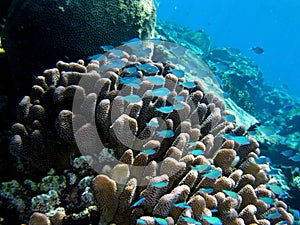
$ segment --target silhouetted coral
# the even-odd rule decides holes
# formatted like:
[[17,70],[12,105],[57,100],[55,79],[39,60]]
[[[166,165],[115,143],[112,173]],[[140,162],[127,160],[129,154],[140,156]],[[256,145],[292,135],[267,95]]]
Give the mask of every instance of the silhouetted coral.
[[154,2],[146,0],[129,1],[111,0],[99,1],[95,0],[81,1],[60,0],[56,1],[38,0],[22,1],[14,0],[10,6],[4,29],[2,33],[2,43],[6,53],[14,81],[22,79],[22,82],[14,82],[18,91],[24,94],[29,90],[32,82],[32,76],[39,73],[44,69],[54,64],[58,59],[75,60],[79,58],[85,58],[90,55],[98,53],[100,46],[110,45],[117,46],[124,42],[136,37],[145,38],[149,38],[153,36],[156,16]]

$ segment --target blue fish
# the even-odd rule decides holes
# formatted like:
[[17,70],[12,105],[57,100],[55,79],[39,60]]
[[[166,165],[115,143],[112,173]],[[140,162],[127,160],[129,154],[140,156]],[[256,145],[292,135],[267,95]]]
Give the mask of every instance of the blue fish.
[[190,217],[180,216],[181,219],[188,223],[190,223],[196,225],[202,225],[202,223],[197,221],[193,218]]
[[212,225],[222,225],[222,221],[217,217],[209,216],[202,215],[201,217],[206,220],[206,221]]
[[175,110],[179,110],[184,109],[184,104],[180,103],[176,104],[174,104],[173,107]]
[[292,156],[293,154],[294,156],[295,151],[293,150],[286,150],[280,153],[283,154],[281,155],[288,157]]
[[285,105],[284,107],[279,110],[279,113],[285,113],[289,111],[294,108],[294,105],[290,104],[289,105]]
[[[113,49],[109,50],[109,52],[115,54],[115,55],[120,57],[124,56],[124,52],[122,50],[116,49]],[[125,63],[124,64],[125,66]]]
[[177,101],[184,101],[184,96],[173,96],[173,98]]
[[230,197],[237,199],[238,198],[238,194],[236,192],[228,190],[224,190],[222,191]]
[[214,170],[208,173],[203,175],[203,176],[207,177],[211,179],[215,179],[221,176],[221,172],[218,170]]
[[205,173],[211,170],[212,168],[213,167],[209,164],[203,164],[201,165],[191,166],[192,169],[198,171],[200,173]]
[[180,208],[183,208],[188,209],[192,207],[188,204],[189,203],[183,202],[179,203],[173,205]]
[[213,188],[200,188],[199,191],[200,192],[205,193],[209,193],[207,194],[213,193]]
[[299,162],[300,160],[300,153],[297,154],[293,156],[288,158],[289,159],[295,162]]
[[279,174],[279,171],[281,170],[277,169],[272,169],[269,171],[265,173],[268,175],[275,175]]
[[272,192],[273,192],[278,195],[281,195],[285,193],[285,192],[281,187],[274,184],[266,184],[266,186],[270,188]]
[[276,225],[289,225],[290,224],[288,220],[284,220],[282,221],[281,221],[275,224]]
[[213,213],[217,213],[218,211],[218,209],[211,209],[212,214]]
[[145,124],[149,127],[159,127],[159,123],[157,122],[151,121]]
[[269,219],[276,219],[281,217],[281,214],[277,211],[273,213],[270,213],[264,216],[264,218]]
[[157,183],[151,184],[152,187],[156,187],[160,188],[167,187],[168,186],[168,182],[164,181],[162,181]]
[[137,68],[145,72],[150,73],[155,73],[159,72],[159,70],[156,66],[148,64],[140,64],[142,65],[138,65]]
[[156,150],[154,149],[149,149],[145,150],[142,150],[141,153],[148,155],[152,155],[156,153]]
[[119,80],[121,84],[123,84],[134,87],[134,88],[139,89],[140,87],[141,80],[139,78],[133,77],[120,77]]
[[155,85],[163,85],[165,83],[165,79],[161,76],[147,76],[149,77],[144,77],[144,79],[148,80],[150,82]]
[[171,69],[170,72],[178,78],[183,78],[185,74],[183,70],[177,69]]
[[139,38],[133,38],[128,41],[124,42],[121,43],[124,45],[135,42],[139,42],[142,43],[142,40]]
[[261,197],[257,198],[259,199],[266,203],[267,204],[273,204],[274,203],[274,199],[270,197]]
[[194,149],[196,150],[189,151],[188,154],[191,154],[196,156],[201,155],[203,154],[203,150],[199,149]]
[[145,220],[141,219],[137,219],[137,224],[139,224],[146,225],[147,223]]
[[195,142],[188,142],[187,144],[191,146],[196,146],[198,144]]
[[133,208],[138,206],[142,204],[146,199],[147,198],[143,197],[141,198],[130,207]]
[[254,158],[254,162],[258,164],[264,164],[272,162],[271,161],[268,157],[262,156],[258,158]]
[[169,95],[171,91],[169,89],[165,88],[157,88],[159,89],[155,89],[151,91],[150,90],[150,94],[151,94],[158,97],[168,96]]
[[226,121],[231,122],[236,122],[236,118],[235,115],[231,114],[227,115],[224,115],[223,117]]
[[238,144],[242,145],[246,145],[250,143],[249,139],[245,136],[237,136],[230,134],[225,134],[222,136],[229,140],[233,140],[237,142]]
[[173,112],[173,106],[164,106],[162,107],[157,108],[154,110],[164,113],[169,113]]
[[108,51],[114,48],[114,46],[110,45],[103,45],[105,46],[100,46],[100,49],[103,49],[104,51]]
[[127,72],[131,74],[132,73],[137,72],[137,68],[135,67],[126,67],[128,68],[124,68],[124,72]]
[[167,220],[166,220],[162,218],[160,218],[154,217],[155,222],[156,222],[160,225],[168,225],[168,224]]
[[186,82],[179,82],[179,86],[180,85],[184,87],[189,89],[192,88],[196,87],[196,84],[194,82],[188,81],[184,81]]
[[100,61],[106,59],[106,56],[103,54],[97,54],[95,55],[89,56],[88,59],[91,60],[96,60]]
[[136,103],[142,100],[141,99],[138,95],[133,95],[135,94],[131,95],[123,96],[120,98],[128,102],[129,103]]
[[171,130],[161,130],[163,131],[158,131],[156,132],[158,136],[165,138],[170,138],[174,136],[174,132]]

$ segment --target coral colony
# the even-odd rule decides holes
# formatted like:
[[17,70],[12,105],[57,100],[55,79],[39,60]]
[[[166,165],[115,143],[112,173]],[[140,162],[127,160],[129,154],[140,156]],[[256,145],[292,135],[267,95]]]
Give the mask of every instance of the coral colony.
[[[268,160],[260,155],[258,142],[247,135],[246,127],[237,124],[234,114],[226,109],[224,102],[205,82],[201,72],[197,73],[198,78],[190,79],[187,71],[167,60],[171,54],[169,49],[164,48],[164,43],[156,40],[145,43],[138,40],[124,45],[123,49],[115,49],[105,48],[107,54],[92,56],[87,66],[83,60],[69,63],[58,61],[56,68],[45,70],[43,75],[38,76],[29,96],[24,97],[18,107],[18,123],[14,124],[12,129],[13,135],[10,146],[11,153],[18,157],[21,162],[29,162],[33,166],[45,171],[64,168],[63,172],[58,173],[52,170],[42,183],[36,186],[27,180],[27,185],[7,183],[7,188],[15,188],[14,196],[5,196],[11,203],[20,208],[20,213],[23,219],[29,219],[29,224],[136,224],[140,225],[189,224],[237,225],[241,224],[293,224],[293,216],[287,212],[287,206],[281,199],[285,192],[271,175]],[[33,186],[41,193],[32,197],[31,204],[26,203],[21,193]],[[43,187],[50,182],[54,187]],[[161,56],[159,61],[155,59],[156,54]]]

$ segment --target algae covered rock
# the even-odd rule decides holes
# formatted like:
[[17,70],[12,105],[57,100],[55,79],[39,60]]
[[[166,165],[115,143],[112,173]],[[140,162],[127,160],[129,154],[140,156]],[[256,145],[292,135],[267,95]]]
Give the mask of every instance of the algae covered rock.
[[24,87],[29,89],[34,74],[41,72],[42,68],[49,66],[53,66],[58,59],[74,60],[80,58],[84,58],[90,55],[97,53],[102,45],[118,45],[135,37],[146,38],[151,37],[154,31],[155,21],[155,8],[153,0],[139,0],[135,1],[115,0],[105,0],[101,1],[95,0],[57,0],[53,1],[41,0],[14,0],[11,5],[3,32],[2,37],[3,46],[6,52],[14,78],[27,77],[20,83],[16,83],[17,88]]

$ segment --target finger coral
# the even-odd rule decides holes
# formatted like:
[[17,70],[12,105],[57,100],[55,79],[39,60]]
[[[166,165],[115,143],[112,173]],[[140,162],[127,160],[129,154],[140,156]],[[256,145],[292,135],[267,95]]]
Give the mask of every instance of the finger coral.
[[[99,212],[101,224],[236,224],[265,224],[269,220],[271,225],[279,221],[288,220],[288,224],[292,224],[292,217],[278,200],[281,194],[279,187],[270,182],[270,177],[264,172],[269,168],[267,164],[261,167],[254,158],[260,156],[257,142],[244,135],[243,129],[234,122],[227,121],[224,116],[229,114],[224,103],[216,94],[207,90],[206,77],[199,71],[197,79],[187,79],[192,76],[187,71],[185,76],[181,76],[179,67],[166,61],[169,54],[161,41],[158,46],[147,43],[143,43],[161,57],[160,63],[154,60],[155,54],[148,58],[149,49],[145,53],[139,42],[131,45],[140,47],[138,52],[134,52],[134,47],[126,45],[121,49],[115,49],[95,58],[85,67],[81,61],[71,64],[59,62],[56,69],[50,70],[38,79],[43,94],[33,100],[32,96],[26,97],[20,103],[20,122],[14,125],[11,147],[12,153],[35,164],[37,158],[39,166],[46,158],[49,166],[58,166],[56,161],[51,158],[80,152],[92,159],[90,164],[99,174],[92,178],[90,185],[95,201],[92,209]],[[65,168],[69,165],[67,160],[63,160]],[[43,146],[42,151],[38,151],[37,146]],[[70,218],[67,212],[64,218]]]

